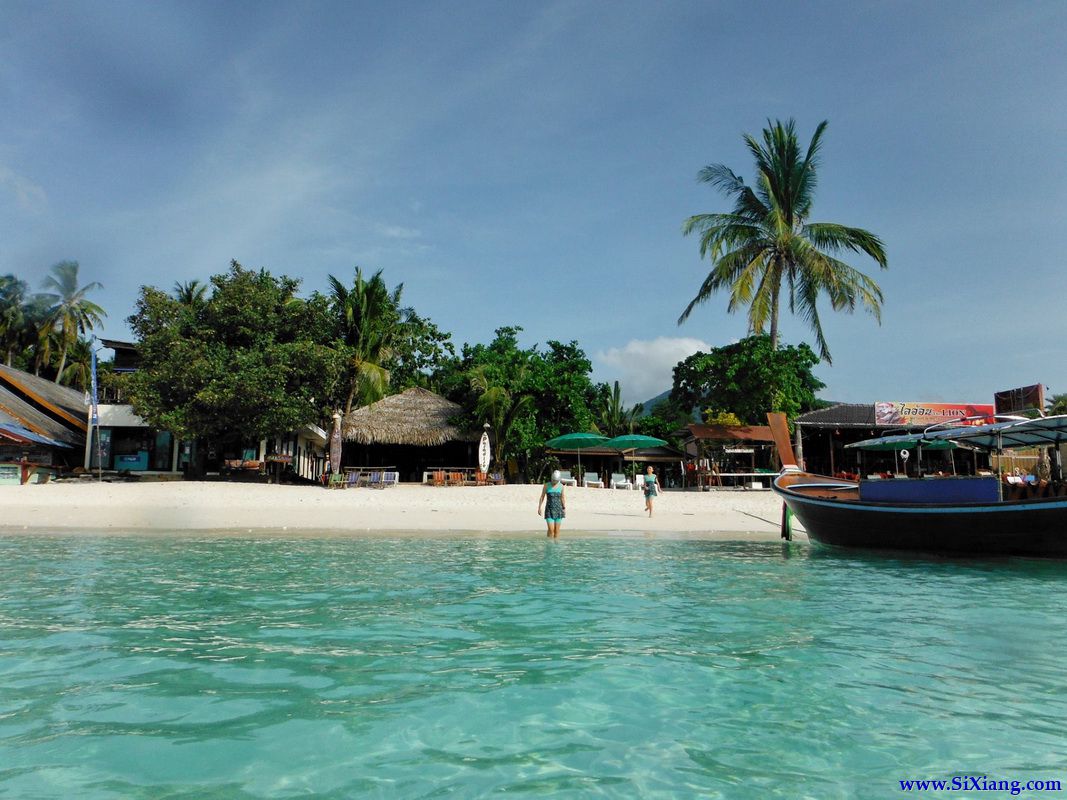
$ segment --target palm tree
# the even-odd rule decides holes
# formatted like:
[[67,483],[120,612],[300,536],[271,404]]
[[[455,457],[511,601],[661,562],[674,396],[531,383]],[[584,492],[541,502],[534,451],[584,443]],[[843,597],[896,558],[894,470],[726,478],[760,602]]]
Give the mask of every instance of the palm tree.
[[0,276],[0,349],[4,350],[5,358],[4,363],[8,366],[12,365],[13,354],[22,344],[26,322],[27,284],[13,275]]
[[173,295],[176,300],[183,305],[193,307],[197,307],[203,304],[206,300],[206,293],[208,287],[197,279],[184,282],[175,282],[173,291]]
[[643,410],[643,404],[636,404],[628,410],[623,407],[619,382],[615,381],[612,393],[605,398],[605,402],[600,411],[600,432],[611,437],[633,432],[634,422]]
[[92,343],[87,339],[80,337],[68,348],[68,361],[62,377],[62,383],[84,392],[89,390],[91,383],[91,353]]
[[474,409],[476,418],[487,420],[493,430],[496,440],[497,461],[502,462],[511,454],[511,441],[515,424],[520,417],[534,407],[534,396],[514,389],[525,382],[527,369],[524,363],[508,382],[511,389],[492,379],[484,364],[474,367],[468,374],[471,389],[479,395]]
[[52,303],[46,324],[51,331],[59,334],[61,350],[59,367],[54,380],[59,383],[65,368],[68,350],[81,334],[91,332],[107,315],[101,307],[86,299],[86,294],[93,289],[103,288],[98,282],[92,282],[82,287],[78,285],[78,262],[74,261],[59,262],[51,268],[52,275],[48,276],[43,283],[46,298]]
[[376,401],[384,396],[389,387],[390,373],[386,365],[394,354],[395,345],[402,333],[406,310],[399,308],[404,284],[399,284],[391,293],[386,286],[380,269],[368,280],[364,278],[361,269],[357,266],[352,287],[347,287],[333,276],[329,276],[331,306],[338,321],[340,336],[350,353],[349,363],[350,371],[344,414],[348,414],[357,398],[364,404]]
[[1067,414],[1067,393],[1052,394],[1046,401],[1046,413],[1051,416]]
[[821,358],[832,362],[817,308],[818,297],[825,292],[834,310],[853,311],[858,302],[879,320],[883,295],[875,281],[834,256],[845,251],[867,254],[885,270],[888,262],[882,241],[870,231],[829,222],[808,222],[816,186],[820,144],[828,122],[820,122],[805,153],[801,151],[793,119],[783,124],[778,120],[763,130],[762,143],[746,133],[744,140],[756,163],[756,182],[753,188],[723,164],[711,164],[698,172],[698,181],[709,184],[734,200],[732,212],[691,216],[683,225],[683,234],[700,233],[700,257],[707,257],[713,265],[697,294],[677,320],[682,325],[696,306],[705,302],[718,290],[728,289],[730,313],[747,304],[750,332],[760,335],[768,325],[772,346],[777,349],[780,294],[785,288],[790,312],[801,314],[814,332]]

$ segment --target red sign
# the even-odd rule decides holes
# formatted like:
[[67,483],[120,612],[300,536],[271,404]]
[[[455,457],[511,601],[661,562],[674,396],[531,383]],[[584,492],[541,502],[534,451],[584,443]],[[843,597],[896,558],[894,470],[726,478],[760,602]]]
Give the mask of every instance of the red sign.
[[880,426],[899,426],[906,427],[925,426],[956,421],[962,424],[983,424],[992,420],[994,406],[990,404],[894,402],[876,402],[875,407],[876,424]]

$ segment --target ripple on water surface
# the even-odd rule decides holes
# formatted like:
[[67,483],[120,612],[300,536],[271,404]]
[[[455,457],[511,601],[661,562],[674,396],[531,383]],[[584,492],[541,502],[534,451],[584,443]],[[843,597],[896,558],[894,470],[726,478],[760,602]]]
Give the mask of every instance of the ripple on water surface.
[[896,797],[899,778],[971,775],[1067,778],[1055,769],[1067,762],[1064,679],[1067,572],[1061,564],[1029,561],[960,562],[839,555],[778,544],[590,539],[553,542],[510,538],[251,538],[34,536],[0,538],[0,796],[85,798],[365,796],[400,797],[489,794],[632,797]]

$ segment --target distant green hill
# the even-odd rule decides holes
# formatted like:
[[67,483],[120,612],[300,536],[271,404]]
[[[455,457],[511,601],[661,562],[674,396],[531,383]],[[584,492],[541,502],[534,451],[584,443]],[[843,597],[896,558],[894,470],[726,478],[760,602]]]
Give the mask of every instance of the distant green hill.
[[663,392],[650,399],[643,402],[643,408],[642,413],[638,416],[649,416],[655,405],[665,400],[669,397],[671,389],[668,389]]

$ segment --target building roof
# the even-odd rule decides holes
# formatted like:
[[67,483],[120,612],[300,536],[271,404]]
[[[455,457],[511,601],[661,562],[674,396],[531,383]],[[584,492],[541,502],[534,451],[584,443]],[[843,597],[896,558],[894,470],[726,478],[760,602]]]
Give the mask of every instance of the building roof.
[[[7,388],[5,384],[0,384],[0,423],[13,425],[30,431],[35,434],[67,444],[81,444],[84,440],[84,435],[38,409]],[[86,414],[83,406],[82,414]]]
[[[827,408],[814,410],[798,416],[794,421],[795,423],[814,427],[853,427],[872,428],[877,427],[874,404],[839,403]],[[898,425],[893,427],[902,427]]]
[[768,426],[758,426],[710,425],[691,423],[687,427],[690,437],[695,440],[720,441],[748,441],[773,443],[774,439]]
[[105,347],[116,351],[120,350],[138,352],[139,346],[135,343],[112,339],[100,339],[101,344]]
[[435,446],[458,440],[466,441],[472,438],[449,421],[462,411],[460,406],[430,391],[415,387],[351,412],[345,418],[342,425],[343,439],[363,444],[395,444],[421,446]]
[[49,415],[60,420],[68,427],[85,433],[88,427],[86,410],[82,393],[70,388],[17,369],[0,365],[0,387],[25,400],[26,404],[34,403]]

